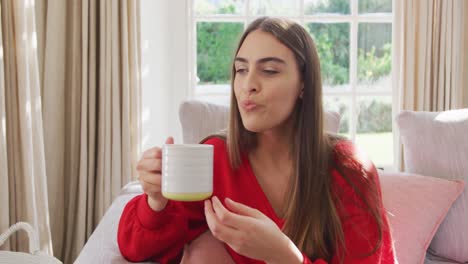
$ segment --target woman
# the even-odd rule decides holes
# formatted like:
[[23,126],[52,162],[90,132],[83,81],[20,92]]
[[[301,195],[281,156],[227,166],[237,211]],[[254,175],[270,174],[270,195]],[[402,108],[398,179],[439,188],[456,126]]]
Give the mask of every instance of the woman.
[[[128,203],[123,213],[119,226],[118,241],[121,252],[128,260],[139,261],[150,259],[162,263],[179,263],[183,255],[184,246],[216,241],[223,243],[230,259],[237,263],[386,263],[395,263],[389,226],[383,209],[377,173],[373,164],[360,158],[351,142],[323,132],[322,90],[319,59],[313,40],[301,26],[291,21],[277,18],[259,18],[249,25],[241,38],[236,52],[232,69],[232,88],[230,118],[227,135],[211,136],[202,142],[214,145],[214,193],[212,198],[203,202],[189,203],[170,201],[161,196],[161,149],[156,147],[147,151],[138,165],[139,175],[145,194],[138,196]],[[223,254],[223,252],[204,252],[200,254]],[[193,250],[185,250],[194,256]],[[166,143],[173,143],[171,137]]]

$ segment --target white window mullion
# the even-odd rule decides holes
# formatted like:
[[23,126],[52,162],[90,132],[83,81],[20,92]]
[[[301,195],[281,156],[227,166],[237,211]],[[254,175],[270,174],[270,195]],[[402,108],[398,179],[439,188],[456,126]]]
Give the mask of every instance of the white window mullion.
[[200,16],[196,18],[196,22],[242,22],[245,20],[245,16],[241,16],[238,15],[234,16]]
[[250,0],[245,0],[245,7],[244,14],[247,18],[248,17],[251,15],[250,12]]
[[350,36],[350,75],[351,97],[351,109],[350,124],[349,124],[351,140],[355,141],[357,129],[357,100],[356,96],[357,88],[357,71],[358,35],[358,5],[357,0],[351,0],[351,13]]
[[398,2],[395,0],[393,0],[392,5],[392,21],[395,21],[395,23],[392,22],[392,118],[393,146],[393,153],[394,158],[393,162],[394,168],[397,172],[402,166],[402,161],[400,155],[402,151],[402,145],[400,141],[399,131],[398,127],[396,123],[396,117],[399,110],[400,104],[400,93],[398,84],[399,80],[400,72],[399,73],[400,68],[399,64],[400,60],[400,56],[398,56],[401,50],[401,40],[403,36],[403,32],[399,30],[401,26],[401,21],[397,19],[395,9],[396,11],[397,7],[403,4],[403,2]]
[[188,18],[189,25],[187,25],[188,33],[188,39],[191,44],[188,48],[188,59],[189,67],[188,65],[189,71],[188,98],[193,99],[195,95],[195,89],[193,88],[197,86],[197,57],[196,59],[197,53],[197,40],[196,27],[195,14],[194,5],[193,1],[188,1],[187,5],[188,13]]
[[300,18],[299,20],[302,25],[304,25],[305,10],[304,7],[304,0],[299,0],[299,14]]
[[245,5],[244,16],[245,14],[244,23],[244,29],[247,29],[247,27],[249,23],[249,19],[251,15],[250,12],[250,0],[245,0]]
[[342,15],[344,16],[305,16],[301,19],[307,23],[347,23],[351,21],[351,17],[347,15],[346,16]]
[[[362,96],[392,96],[392,92],[390,91],[362,91],[364,92],[360,92],[356,93],[357,95]],[[323,95],[328,96],[345,96],[349,97],[353,95],[354,93],[353,91],[332,91],[328,90],[323,92]]]
[[356,13],[357,16],[359,16],[359,20],[360,22],[379,23],[392,23],[392,19],[393,19],[392,15],[376,13],[374,14],[362,14],[360,15]]
[[[205,91],[197,93],[197,95],[202,95],[206,96],[211,95],[221,95],[219,94],[229,95],[230,90],[227,88],[221,87],[217,87],[212,89],[208,89]],[[353,94],[350,92],[325,92],[324,91],[323,96],[342,97],[351,97]],[[392,96],[392,93],[386,92],[378,93],[380,92],[368,92],[364,93],[359,93],[360,96],[370,96],[379,97]]]

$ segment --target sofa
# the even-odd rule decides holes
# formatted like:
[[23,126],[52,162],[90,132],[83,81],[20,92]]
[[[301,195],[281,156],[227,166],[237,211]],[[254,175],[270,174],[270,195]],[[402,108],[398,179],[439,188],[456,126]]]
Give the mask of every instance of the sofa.
[[[415,140],[403,132],[401,136],[403,143],[407,143],[409,147],[405,149],[405,164],[407,171],[394,173],[379,171],[384,206],[387,212],[394,241],[395,252],[400,264],[432,264],[465,263],[450,258],[449,253],[440,250],[444,240],[448,242],[453,236],[453,224],[462,225],[457,227],[459,231],[467,232],[467,224],[456,220],[461,214],[451,212],[453,206],[457,206],[461,210],[465,210],[468,204],[463,179],[468,178],[466,174],[461,176],[457,171],[450,174],[444,174],[443,170],[437,170],[435,175],[431,175],[430,171],[420,171],[418,166],[412,166],[411,159],[422,160],[418,152],[411,152],[410,146]],[[127,202],[143,192],[138,182],[131,182],[123,188],[120,195],[116,198],[83,248],[75,263],[81,264],[90,263],[129,263],[120,254],[117,243],[117,229],[121,213]],[[182,127],[183,143],[195,143],[208,135],[226,127],[228,116],[228,107],[199,101],[186,101],[181,104],[179,111],[179,117]],[[338,131],[340,118],[337,113],[327,112],[325,116],[325,128],[332,133]],[[399,116],[398,123],[407,131],[411,130],[408,126],[415,123],[413,113],[405,113]],[[468,108],[461,116],[458,121],[464,126],[468,126]],[[468,159],[468,147],[460,150]],[[468,245],[460,245],[458,250],[466,250]],[[434,249],[431,243],[435,238],[438,243]],[[449,133],[456,133],[455,129],[449,125]],[[439,227],[444,229],[445,234],[439,234]],[[427,153],[437,158],[437,152]],[[464,139],[468,142],[468,132]],[[463,258],[463,254],[459,254],[459,260]],[[420,140],[417,144],[425,144]],[[451,222],[447,224],[447,216]],[[447,238],[447,233],[452,235]]]

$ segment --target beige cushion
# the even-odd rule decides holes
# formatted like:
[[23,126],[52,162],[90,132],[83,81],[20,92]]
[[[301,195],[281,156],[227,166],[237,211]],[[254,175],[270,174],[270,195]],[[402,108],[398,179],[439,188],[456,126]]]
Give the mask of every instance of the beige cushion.
[[[397,121],[400,131],[401,139],[404,146],[404,157],[405,171],[418,174],[443,178],[451,180],[456,179],[468,180],[468,109],[441,112],[416,112],[404,111],[398,116]],[[437,232],[428,250],[433,254],[451,260],[462,262],[468,262],[468,194],[466,188],[452,207]]]
[[[182,126],[183,142],[186,143],[197,143],[204,138],[227,127],[229,115],[229,107],[225,105],[219,105],[211,103],[192,100],[183,102],[180,106],[179,113],[179,118]],[[335,112],[325,112],[325,128],[327,132],[337,133],[339,129],[340,119],[340,115]]]

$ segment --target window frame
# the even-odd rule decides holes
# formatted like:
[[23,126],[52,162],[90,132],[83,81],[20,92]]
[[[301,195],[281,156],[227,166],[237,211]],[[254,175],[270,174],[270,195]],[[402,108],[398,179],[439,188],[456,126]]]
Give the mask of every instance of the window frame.
[[[386,96],[391,98],[392,102],[392,123],[393,147],[393,164],[386,164],[380,167],[387,171],[396,171],[399,166],[399,141],[397,128],[395,122],[395,114],[399,104],[398,97],[399,93],[394,79],[396,68],[395,58],[398,56],[395,52],[395,0],[392,0],[392,13],[384,13],[358,14],[358,0],[350,0],[350,14],[330,14],[304,15],[304,4],[305,0],[293,0],[299,1],[299,5],[298,15],[280,15],[274,17],[282,17],[294,20],[303,25],[310,23],[349,23],[350,27],[350,51],[349,84],[350,90],[344,90],[334,91],[323,89],[323,96],[343,96],[350,101],[349,110],[350,108],[349,133],[349,139],[356,143],[357,119],[357,99],[361,96]],[[392,25],[392,60],[391,85],[392,89],[372,91],[366,90],[358,90],[358,74],[357,70],[358,52],[358,28],[360,23],[386,23]],[[243,23],[245,29],[248,24],[260,15],[254,15],[249,13],[250,5],[251,0],[244,0],[244,6],[243,15],[199,15],[195,14],[194,5],[194,0],[190,0],[187,4],[188,30],[188,54],[189,82],[187,94],[190,99],[212,98],[229,96],[230,90],[228,86],[217,91],[201,92],[197,90],[197,44],[196,31],[198,22],[230,22]]]

